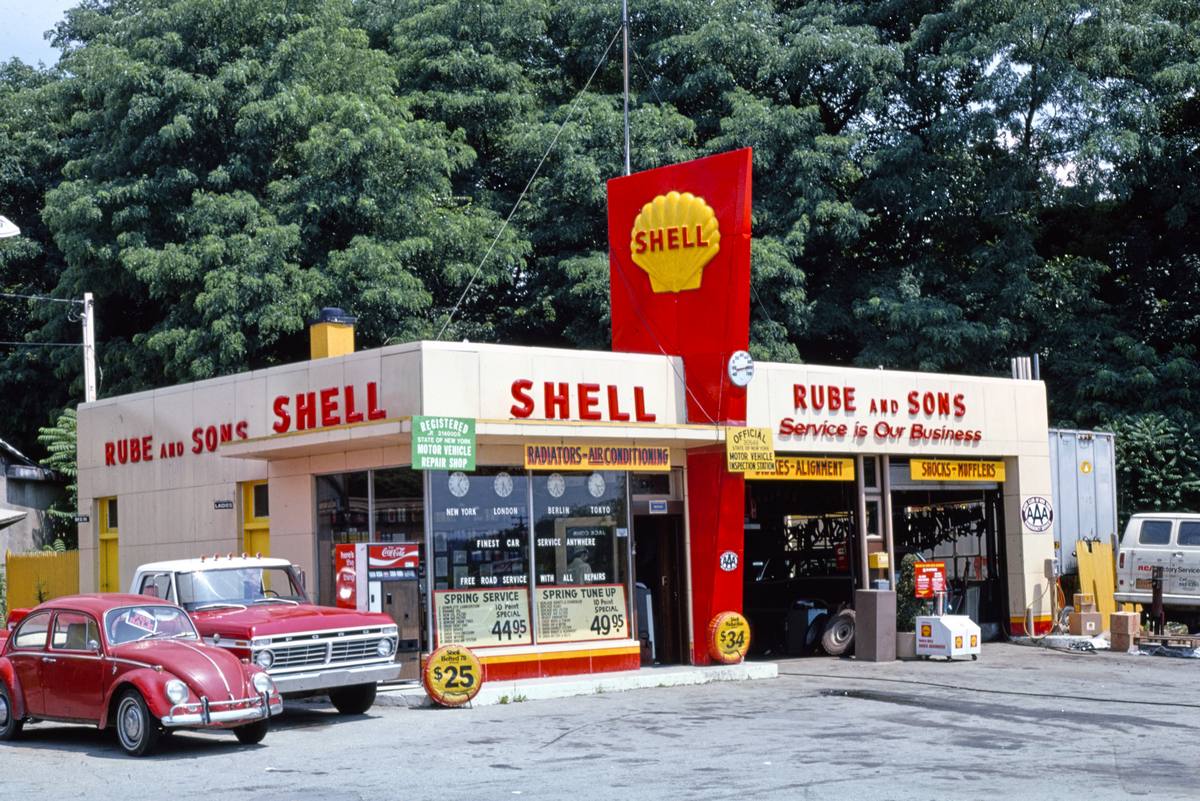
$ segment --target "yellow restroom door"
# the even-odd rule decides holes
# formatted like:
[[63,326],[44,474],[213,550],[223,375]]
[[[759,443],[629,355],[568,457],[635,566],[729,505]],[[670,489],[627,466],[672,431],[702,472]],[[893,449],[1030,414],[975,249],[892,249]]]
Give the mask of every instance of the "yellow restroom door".
[[255,555],[270,556],[268,486],[267,481],[243,482],[241,497],[243,514],[242,523],[242,551],[251,556]]
[[99,565],[99,588],[101,592],[121,592],[123,588],[119,585],[118,530],[119,522],[117,498],[102,498],[97,500],[98,508],[98,527],[99,541],[98,545]]

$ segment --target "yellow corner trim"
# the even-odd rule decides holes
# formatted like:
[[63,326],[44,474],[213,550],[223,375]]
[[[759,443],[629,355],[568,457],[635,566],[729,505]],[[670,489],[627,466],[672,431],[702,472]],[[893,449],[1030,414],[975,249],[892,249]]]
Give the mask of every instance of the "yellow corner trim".
[[480,660],[485,664],[491,664],[568,659],[640,654],[640,649],[637,645],[618,648],[608,649],[592,649],[577,651],[534,652],[525,654],[500,655],[492,656],[480,656]]

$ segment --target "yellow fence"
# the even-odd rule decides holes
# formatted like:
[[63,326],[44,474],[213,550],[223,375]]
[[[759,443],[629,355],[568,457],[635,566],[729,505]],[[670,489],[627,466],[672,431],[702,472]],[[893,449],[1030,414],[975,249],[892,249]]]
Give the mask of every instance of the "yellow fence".
[[6,597],[7,609],[34,607],[42,601],[79,592],[79,551],[66,551],[61,553],[50,552],[18,553],[6,552]]

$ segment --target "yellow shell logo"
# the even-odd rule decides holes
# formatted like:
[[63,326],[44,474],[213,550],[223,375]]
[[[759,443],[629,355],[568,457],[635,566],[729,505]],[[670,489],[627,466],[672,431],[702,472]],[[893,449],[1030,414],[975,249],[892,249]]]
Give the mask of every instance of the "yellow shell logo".
[[674,292],[699,288],[704,268],[719,251],[720,234],[718,221],[712,208],[701,197],[674,191],[658,196],[643,206],[634,223],[630,243],[632,260],[649,275],[652,290],[657,293]]

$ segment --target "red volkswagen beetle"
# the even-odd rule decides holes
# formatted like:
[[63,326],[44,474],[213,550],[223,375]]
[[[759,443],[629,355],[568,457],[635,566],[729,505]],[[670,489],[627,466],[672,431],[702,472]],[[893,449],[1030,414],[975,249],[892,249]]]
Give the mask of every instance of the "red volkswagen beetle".
[[30,610],[9,636],[0,653],[0,741],[18,737],[26,721],[51,720],[92,724],[101,729],[114,726],[121,748],[137,757],[152,751],[163,732],[176,729],[232,729],[241,743],[258,743],[266,735],[269,716],[282,712],[282,700],[271,678],[258,667],[241,661],[224,649],[203,644],[186,612],[175,604],[140,595],[102,594],[61,597]]

